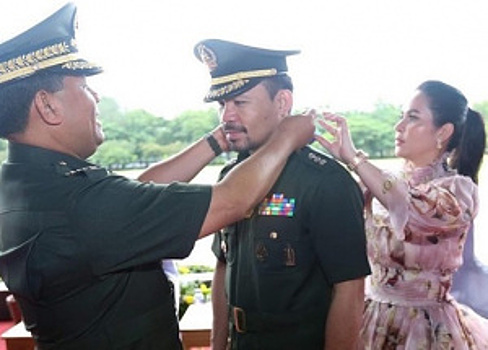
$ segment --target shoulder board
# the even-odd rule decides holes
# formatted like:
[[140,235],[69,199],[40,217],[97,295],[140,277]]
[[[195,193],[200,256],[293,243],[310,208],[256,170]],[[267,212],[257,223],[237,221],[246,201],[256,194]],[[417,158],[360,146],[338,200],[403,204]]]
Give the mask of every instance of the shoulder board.
[[300,157],[306,159],[307,162],[310,162],[317,165],[321,167],[323,167],[334,162],[334,160],[329,156],[317,150],[310,147],[305,147],[298,151]]
[[56,166],[58,172],[66,177],[85,176],[91,179],[99,179],[104,177],[108,175],[108,171],[105,169],[98,166],[92,165],[80,168],[74,169],[70,169],[68,165],[64,162],[59,162]]

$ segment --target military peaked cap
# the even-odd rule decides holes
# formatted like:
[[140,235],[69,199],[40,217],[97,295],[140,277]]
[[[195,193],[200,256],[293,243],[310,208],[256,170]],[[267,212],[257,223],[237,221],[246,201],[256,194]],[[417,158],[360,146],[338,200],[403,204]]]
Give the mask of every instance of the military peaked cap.
[[87,76],[97,74],[102,71],[101,67],[87,61],[79,56],[75,35],[77,28],[76,7],[72,2],[67,4],[44,20],[33,27],[0,45],[0,85],[30,76],[41,71],[47,71],[67,75],[82,75]]
[[211,86],[203,101],[208,102],[222,100],[239,95],[252,88],[265,78],[287,73],[287,68],[286,57],[290,55],[298,54],[300,50],[272,50],[261,48],[248,46],[237,43],[216,39],[207,39],[196,44],[194,48],[194,53],[197,58],[208,67],[211,77]]

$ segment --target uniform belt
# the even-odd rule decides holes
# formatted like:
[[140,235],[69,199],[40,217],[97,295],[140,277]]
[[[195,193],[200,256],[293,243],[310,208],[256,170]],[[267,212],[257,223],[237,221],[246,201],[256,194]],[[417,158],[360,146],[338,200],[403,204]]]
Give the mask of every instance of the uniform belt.
[[324,310],[313,310],[305,312],[288,312],[276,314],[257,312],[252,312],[246,311],[242,308],[230,305],[229,307],[230,315],[230,320],[237,333],[254,333],[276,331],[284,330],[290,327],[295,326],[304,322],[315,322],[324,316]]

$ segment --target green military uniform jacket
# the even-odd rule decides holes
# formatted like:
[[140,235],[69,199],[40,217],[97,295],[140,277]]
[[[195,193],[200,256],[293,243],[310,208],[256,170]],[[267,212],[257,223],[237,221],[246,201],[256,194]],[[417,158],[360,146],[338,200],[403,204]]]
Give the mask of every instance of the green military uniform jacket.
[[[363,217],[363,203],[361,191],[355,181],[344,168],[331,158],[308,147],[291,155],[284,170],[264,201],[257,206],[248,218],[228,227],[215,237],[213,249],[218,259],[226,262],[226,291],[229,303],[232,349],[255,349],[265,350],[274,349],[323,349],[325,324],[334,284],[368,275],[370,271],[367,259]],[[234,164],[222,170],[223,177]]]
[[161,258],[182,258],[188,256],[193,247],[210,203],[211,187],[182,184],[159,185],[142,183],[111,174],[82,160],[44,149],[10,142],[8,160],[2,166],[0,182],[0,272],[8,287],[15,295],[20,304],[27,329],[31,331],[41,350],[50,349],[76,350],[133,349],[180,349],[172,288],[161,269]]

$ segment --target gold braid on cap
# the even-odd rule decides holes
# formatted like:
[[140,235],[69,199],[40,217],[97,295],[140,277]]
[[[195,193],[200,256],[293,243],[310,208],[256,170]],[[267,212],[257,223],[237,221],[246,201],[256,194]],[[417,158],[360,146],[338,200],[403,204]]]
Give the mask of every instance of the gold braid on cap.
[[84,70],[88,69],[99,68],[99,66],[93,63],[84,61],[70,61],[68,62],[67,62],[61,66],[62,69],[77,70]]
[[234,81],[239,81],[251,78],[266,77],[273,76],[277,74],[277,70],[273,68],[273,69],[256,70],[254,71],[238,72],[230,75],[214,78],[210,81],[212,86],[226,83]]
[[37,50],[0,63],[0,83],[6,82],[17,78],[30,75],[41,69],[47,68],[73,61],[78,59],[75,39],[70,42],[71,43],[63,42],[48,46]]
[[250,83],[249,82],[248,78],[247,80],[241,80],[233,81],[232,83],[211,91],[206,95],[206,98],[211,99],[219,98],[220,97],[224,95],[226,95],[242,87],[248,83]]

